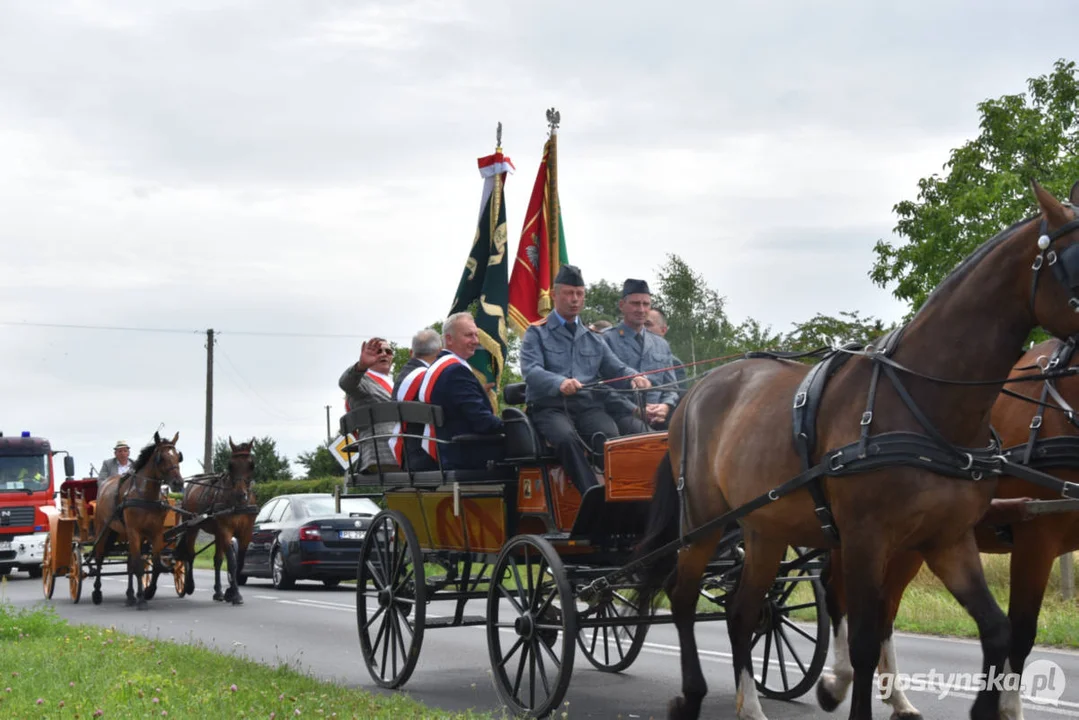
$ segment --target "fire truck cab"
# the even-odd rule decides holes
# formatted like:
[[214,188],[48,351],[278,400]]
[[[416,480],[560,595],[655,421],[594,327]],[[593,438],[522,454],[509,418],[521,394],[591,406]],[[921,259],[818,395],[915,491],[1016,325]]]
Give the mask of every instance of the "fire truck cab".
[[48,532],[48,523],[40,508],[55,505],[55,483],[52,459],[55,454],[64,453],[64,469],[68,477],[74,476],[74,460],[64,451],[53,451],[48,440],[32,436],[24,430],[19,436],[6,436],[0,431],[0,576],[7,575],[13,570],[25,570],[34,578],[41,576],[44,542]]

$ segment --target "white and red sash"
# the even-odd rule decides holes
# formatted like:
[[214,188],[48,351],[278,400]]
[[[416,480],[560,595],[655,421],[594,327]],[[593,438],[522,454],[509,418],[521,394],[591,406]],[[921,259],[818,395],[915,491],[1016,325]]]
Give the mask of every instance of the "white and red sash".
[[[437,359],[430,367],[424,375],[419,391],[419,400],[429,405],[435,384],[441,374],[446,368],[456,364],[467,364],[454,354],[447,354]],[[437,443],[425,438],[420,444],[432,459],[438,460]],[[429,424],[424,427],[423,435],[427,438],[437,438],[435,428]]]
[[[413,370],[403,379],[396,396],[392,399],[398,402],[415,401],[420,391],[422,378],[428,369],[426,365]],[[389,444],[399,467],[404,467],[403,460],[404,439],[400,435],[402,431],[402,424],[397,422],[392,432],[395,437],[390,438]]]
[[390,376],[370,369],[369,368],[365,374],[369,377],[385,390],[387,394],[392,398],[393,380]]

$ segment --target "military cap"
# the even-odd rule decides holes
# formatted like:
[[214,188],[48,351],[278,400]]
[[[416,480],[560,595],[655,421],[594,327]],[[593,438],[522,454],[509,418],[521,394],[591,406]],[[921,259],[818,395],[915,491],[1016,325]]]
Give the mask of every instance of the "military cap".
[[637,279],[627,279],[624,283],[622,293],[623,298],[632,294],[651,294],[646,281]]
[[578,267],[567,264],[561,266],[555,278],[554,283],[563,285],[579,287],[584,287],[583,277]]

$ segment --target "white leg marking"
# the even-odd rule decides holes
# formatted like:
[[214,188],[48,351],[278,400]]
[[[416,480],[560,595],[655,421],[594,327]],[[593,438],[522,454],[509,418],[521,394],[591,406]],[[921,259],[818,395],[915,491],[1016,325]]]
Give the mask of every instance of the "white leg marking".
[[1004,672],[1005,676],[1004,689],[1001,694],[999,707],[1001,720],[1023,720],[1022,701],[1019,689],[1021,682],[1021,673],[1016,673],[1011,669],[1010,659],[1005,661]]
[[754,678],[748,670],[743,669],[740,676],[736,704],[738,720],[767,720],[759,701]]
[[825,690],[834,698],[837,703],[842,703],[846,697],[853,679],[853,669],[850,661],[847,618],[843,617],[840,621],[833,645],[834,660],[832,673],[823,673],[821,682]]
[[895,677],[898,669],[893,637],[889,637],[882,643],[880,659],[878,665],[878,689],[884,702],[892,707],[893,711],[892,717],[897,718],[914,716],[920,714],[905,695],[903,691],[895,686]]

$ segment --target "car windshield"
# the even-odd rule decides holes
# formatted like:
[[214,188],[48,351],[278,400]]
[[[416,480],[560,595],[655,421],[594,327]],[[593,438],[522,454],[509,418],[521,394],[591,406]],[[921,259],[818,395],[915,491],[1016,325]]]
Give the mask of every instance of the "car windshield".
[[[373,516],[379,512],[379,507],[372,501],[366,498],[341,498],[341,514],[346,515],[356,514]],[[305,515],[313,517],[335,515],[334,499],[331,495],[326,497],[311,498],[304,500],[304,509]]]
[[46,490],[49,484],[47,455],[35,455],[33,456],[6,456],[0,457],[0,493],[36,491]]

